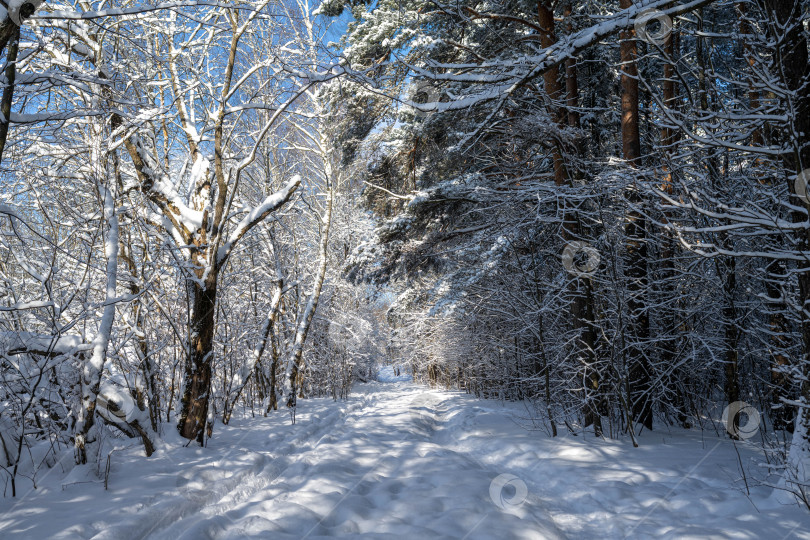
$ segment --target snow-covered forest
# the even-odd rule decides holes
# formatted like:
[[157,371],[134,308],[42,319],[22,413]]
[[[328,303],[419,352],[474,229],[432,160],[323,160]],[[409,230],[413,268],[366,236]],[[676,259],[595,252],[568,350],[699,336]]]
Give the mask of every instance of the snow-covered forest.
[[0,0],[0,538],[517,538],[810,538],[810,0],[433,0]]

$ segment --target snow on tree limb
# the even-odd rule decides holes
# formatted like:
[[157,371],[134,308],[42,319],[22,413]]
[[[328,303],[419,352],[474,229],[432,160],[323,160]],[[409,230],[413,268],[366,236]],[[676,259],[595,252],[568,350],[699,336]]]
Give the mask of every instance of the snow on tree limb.
[[21,354],[34,354],[42,356],[68,355],[77,352],[91,350],[92,344],[84,343],[80,336],[70,335],[45,335],[31,332],[19,331],[0,332],[0,354],[16,355]]
[[642,2],[607,18],[603,21],[568,36],[562,37],[550,47],[545,48],[537,55],[525,56],[511,60],[495,60],[476,63],[441,63],[428,61],[425,68],[409,66],[418,77],[436,81],[488,85],[486,89],[454,100],[419,104],[409,102],[406,104],[424,112],[461,110],[509,95],[528,82],[542,75],[551,68],[576,55],[607,37],[614,35],[634,25],[638,16],[652,9],[671,17],[690,12],[709,4],[715,0],[693,0],[673,6],[671,0],[652,0]]
[[31,19],[38,20],[90,20],[111,17],[136,17],[145,13],[163,10],[174,10],[185,7],[214,7],[253,11],[257,9],[248,3],[241,4],[226,2],[218,2],[214,0],[187,0],[172,2],[162,2],[152,5],[145,4],[130,8],[114,8],[98,10],[78,11],[56,10],[32,16]]
[[297,174],[283,187],[278,191],[268,196],[258,205],[248,212],[248,214],[240,220],[233,232],[229,235],[228,240],[217,250],[217,264],[220,265],[226,260],[239,240],[253,227],[265,219],[268,215],[276,210],[289,200],[295,191],[300,185],[301,181],[301,177]]

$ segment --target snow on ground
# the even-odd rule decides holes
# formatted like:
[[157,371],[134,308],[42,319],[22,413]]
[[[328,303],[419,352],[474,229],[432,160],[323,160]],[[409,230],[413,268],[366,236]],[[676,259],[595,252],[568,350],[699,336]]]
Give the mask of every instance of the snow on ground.
[[[810,539],[810,512],[769,502],[767,488],[752,487],[750,499],[740,488],[740,471],[734,445],[726,438],[695,431],[657,432],[641,436],[641,448],[632,448],[629,442],[563,435],[553,439],[541,431],[526,430],[521,405],[477,400],[461,393],[430,390],[387,372],[380,382],[358,385],[349,401],[301,400],[295,426],[285,410],[269,417],[235,419],[230,426],[219,426],[208,448],[185,447],[170,435],[154,456],[146,460],[137,446],[113,453],[108,491],[96,481],[85,466],[64,474],[59,466],[40,481],[39,489],[16,499],[0,499],[0,539],[154,539],[321,538],[329,537],[514,539],[595,538],[677,538]],[[759,458],[753,451],[738,444],[743,464]]]
[[400,374],[396,375],[393,366],[384,366],[379,369],[377,376],[378,381],[386,383],[401,382],[407,382],[412,381],[412,376],[406,372],[406,367],[399,366]]

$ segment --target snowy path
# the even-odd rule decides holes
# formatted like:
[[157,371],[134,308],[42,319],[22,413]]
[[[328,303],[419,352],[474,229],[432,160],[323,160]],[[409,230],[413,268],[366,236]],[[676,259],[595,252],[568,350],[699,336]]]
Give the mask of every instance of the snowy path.
[[[810,538],[810,514],[797,508],[768,506],[765,491],[753,491],[750,500],[736,487],[740,469],[730,441],[689,432],[649,434],[635,450],[626,443],[578,437],[548,438],[543,432],[528,431],[517,425],[520,407],[476,400],[458,393],[433,391],[403,381],[361,385],[347,403],[313,399],[301,402],[296,426],[284,412],[269,418],[243,419],[219,430],[207,449],[179,447],[171,440],[150,460],[145,460],[133,450],[114,454],[109,491],[96,484],[73,484],[87,471],[75,470],[63,479],[44,479],[40,489],[18,502],[0,498],[0,538],[193,539],[365,537],[514,539],[523,538]],[[744,462],[755,455],[743,449]]]

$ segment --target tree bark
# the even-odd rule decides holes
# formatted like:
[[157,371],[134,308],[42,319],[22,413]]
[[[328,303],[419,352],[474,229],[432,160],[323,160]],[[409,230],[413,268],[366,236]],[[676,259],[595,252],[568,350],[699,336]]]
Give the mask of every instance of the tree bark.
[[187,285],[192,296],[189,326],[189,333],[182,404],[177,429],[184,438],[197,440],[202,445],[204,438],[204,430],[208,412],[212,373],[213,343],[215,324],[217,284],[217,272],[211,270],[205,283],[201,283],[197,280],[188,280]]
[[[724,370],[725,378],[724,391],[728,405],[740,401],[739,371],[738,367],[739,361],[738,347],[739,331],[737,324],[737,313],[734,300],[736,289],[736,260],[732,257],[723,257],[716,260],[719,275],[723,277],[724,305],[722,311],[725,347]],[[732,438],[737,439],[737,434],[739,430],[739,415],[735,415],[731,420],[733,427],[730,434]]]
[[6,83],[0,104],[0,114],[2,114],[2,119],[0,119],[0,163],[2,163],[2,156],[6,145],[8,133],[10,125],[11,112],[16,76],[16,66],[19,47],[20,28],[14,24],[14,29],[10,37],[10,41],[6,58],[6,67],[5,71]]
[[[559,64],[555,64],[543,73],[544,89],[549,102],[547,109],[552,120],[559,128],[564,128],[565,122],[563,111],[559,104],[564,97],[563,90],[560,80]],[[553,9],[551,0],[539,0],[538,5],[538,24],[541,29],[540,40],[542,47],[549,48],[556,43]],[[558,137],[554,137],[554,143],[552,149],[552,155],[555,185],[564,185],[568,183],[568,176],[565,165],[561,143]]]
[[[318,305],[328,263],[328,244],[332,218],[332,210],[334,194],[334,188],[331,168],[328,164],[329,155],[323,153],[327,169],[325,175],[327,183],[327,193],[326,206],[322,220],[322,227],[319,248],[319,263],[312,289],[305,308],[300,318],[290,358],[290,365],[289,381],[290,387],[287,400],[287,407],[296,408],[298,393],[303,390],[303,347],[310,329],[312,320]],[[326,141],[321,141],[321,145],[325,145]]]
[[[115,209],[115,202],[112,192],[101,182],[100,178],[96,178],[100,198],[102,202],[104,219],[108,228],[105,238],[106,275],[105,302],[99,327],[93,342],[93,349],[91,357],[83,362],[80,377],[81,395],[78,415],[74,428],[75,459],[77,464],[85,464],[88,460],[87,446],[91,441],[89,435],[94,423],[97,397],[100,389],[101,379],[115,316],[118,254],[118,222]],[[96,165],[96,174],[101,175],[102,169],[98,166],[101,162],[101,155],[92,160]],[[95,150],[100,154],[100,147]]]
[[[572,296],[570,307],[574,328],[578,335],[575,344],[576,349],[575,353],[582,361],[583,369],[581,376],[586,396],[583,408],[584,427],[594,425],[594,435],[602,436],[602,429],[600,405],[600,378],[596,363],[596,345],[597,341],[592,281],[589,276],[574,276],[570,283]],[[565,62],[565,102],[567,106],[566,115],[558,114],[555,118],[560,129],[567,127],[580,129],[580,119],[577,110],[579,99],[579,94],[576,59],[572,57]],[[567,206],[562,209],[563,219],[563,239],[567,242],[583,239],[584,231],[576,209]],[[559,174],[555,165],[555,181],[556,185],[571,184],[573,179],[582,180],[582,174],[575,168],[561,167],[563,174]],[[569,35],[573,33],[572,8],[570,4],[564,8],[564,17]],[[583,148],[578,140],[570,150],[583,158]],[[562,88],[547,87],[547,91],[562,93]],[[553,25],[553,18],[544,23]],[[548,46],[557,40],[555,36],[553,40]]]
[[[661,276],[663,303],[665,307],[660,315],[665,336],[661,349],[662,365],[669,369],[666,381],[668,404],[674,411],[681,426],[689,427],[688,418],[686,414],[686,399],[683,389],[687,375],[683,370],[676,368],[677,338],[679,323],[675,307],[678,303],[677,281],[675,263],[678,252],[678,247],[671,231],[663,228],[660,232],[661,238]],[[665,62],[663,68],[662,93],[664,106],[671,110],[679,109],[675,64],[678,60],[680,45],[678,31],[674,28],[664,44]],[[664,172],[661,190],[671,197],[674,193],[675,177],[674,155],[678,153],[679,131],[668,126],[663,126],[660,134],[663,162],[662,167]],[[662,217],[664,224],[670,224],[671,220],[670,212],[664,211]]]
[[[646,304],[648,284],[646,218],[639,207],[644,200],[635,181],[628,191],[628,202],[631,206],[626,215],[626,269],[629,323],[629,341],[627,353],[629,372],[631,405],[634,421],[640,421],[647,429],[652,429],[652,406],[650,392],[651,379],[649,362],[645,350],[649,335],[649,317]],[[642,165],[639,123],[639,94],[637,60],[637,48],[634,29],[628,28],[621,33],[620,55],[621,59],[621,127],[623,156],[632,169],[637,169]],[[625,9],[632,7],[632,0],[620,0],[620,8]]]

